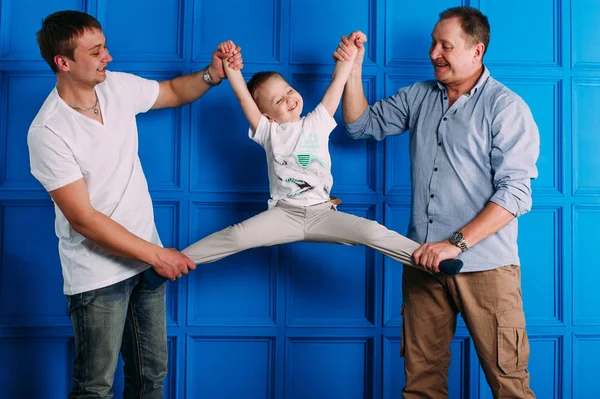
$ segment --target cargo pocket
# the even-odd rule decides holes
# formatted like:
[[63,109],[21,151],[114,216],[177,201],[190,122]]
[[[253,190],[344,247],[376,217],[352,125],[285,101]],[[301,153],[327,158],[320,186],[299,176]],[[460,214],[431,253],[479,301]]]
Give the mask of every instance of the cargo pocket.
[[401,328],[400,350],[400,357],[404,357],[405,355],[405,329],[406,331],[404,314],[405,310],[405,306],[403,302],[400,313],[402,317]]
[[520,309],[516,309],[509,311],[496,314],[497,324],[497,347],[498,357],[497,362],[500,369],[506,374],[527,369],[530,349],[525,327],[524,312]]

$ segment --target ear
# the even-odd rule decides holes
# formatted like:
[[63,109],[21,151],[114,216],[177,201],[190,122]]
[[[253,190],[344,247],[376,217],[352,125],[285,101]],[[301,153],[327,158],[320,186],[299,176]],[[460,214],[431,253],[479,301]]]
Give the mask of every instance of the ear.
[[60,70],[64,72],[70,71],[70,69],[69,60],[64,56],[60,55],[56,55],[55,57],[54,55],[54,61],[58,68]]
[[473,59],[474,63],[478,63],[482,62],[482,60],[484,53],[485,49],[485,45],[483,43],[479,43],[474,46],[475,48],[474,57]]

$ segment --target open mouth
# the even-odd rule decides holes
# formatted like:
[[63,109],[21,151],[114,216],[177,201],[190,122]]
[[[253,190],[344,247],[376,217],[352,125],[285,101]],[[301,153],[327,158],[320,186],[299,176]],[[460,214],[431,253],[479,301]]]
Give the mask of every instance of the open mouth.
[[103,67],[99,68],[96,70],[100,72],[105,72],[106,70],[106,66]]
[[288,111],[292,111],[295,110],[298,106],[298,102],[295,102],[292,107],[289,108]]

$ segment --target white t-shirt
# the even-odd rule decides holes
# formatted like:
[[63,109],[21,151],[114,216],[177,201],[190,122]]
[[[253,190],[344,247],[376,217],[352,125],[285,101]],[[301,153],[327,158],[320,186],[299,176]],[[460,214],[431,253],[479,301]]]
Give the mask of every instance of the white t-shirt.
[[319,104],[314,110],[296,122],[283,124],[271,123],[266,117],[262,116],[255,132],[250,127],[249,132],[250,138],[262,146],[266,150],[270,188],[269,208],[273,207],[280,199],[298,206],[309,206],[328,201],[333,183],[333,178],[331,172],[331,161],[328,149],[329,134],[336,127],[336,122],[323,105]]
[[[138,154],[138,135],[135,115],[150,109],[158,97],[159,89],[158,82],[144,79],[130,74],[107,71],[106,81],[95,86],[102,112],[104,125],[73,110],[59,96],[55,87],[48,96],[30,127],[28,137],[31,172],[47,191],[52,191],[82,178],[86,181],[92,206],[118,223],[135,235],[154,244],[161,245],[154,221],[152,203]],[[75,231],[55,204],[56,219],[55,230],[59,240],[59,252],[64,280],[64,294],[71,295],[108,286],[124,280],[144,270],[150,266],[141,262],[112,255]]]

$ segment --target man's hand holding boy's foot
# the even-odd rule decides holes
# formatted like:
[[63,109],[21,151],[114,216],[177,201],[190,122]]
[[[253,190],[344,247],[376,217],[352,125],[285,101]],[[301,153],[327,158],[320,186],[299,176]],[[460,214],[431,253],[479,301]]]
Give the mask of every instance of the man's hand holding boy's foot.
[[447,240],[444,241],[425,243],[415,250],[413,254],[413,260],[415,264],[421,266],[426,271],[433,274],[441,272],[445,274],[454,275],[458,274],[462,268],[463,263],[460,259],[456,259],[457,257],[462,251]]

